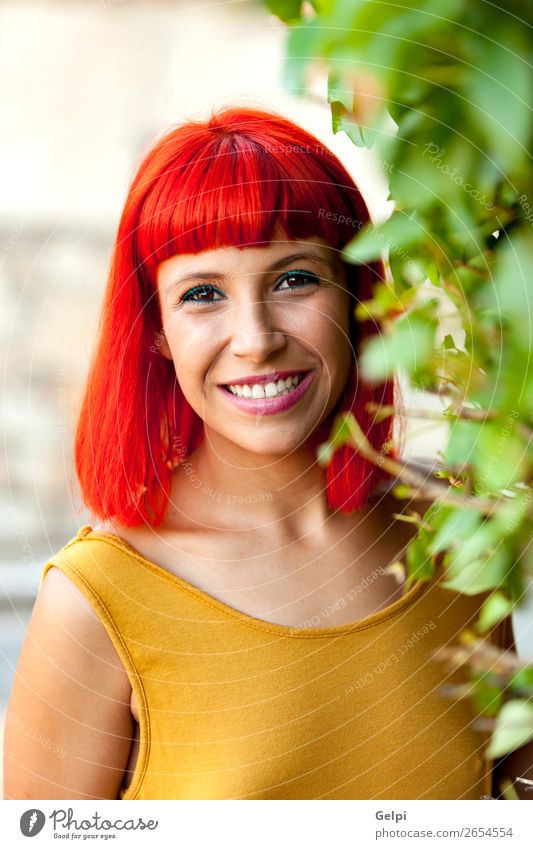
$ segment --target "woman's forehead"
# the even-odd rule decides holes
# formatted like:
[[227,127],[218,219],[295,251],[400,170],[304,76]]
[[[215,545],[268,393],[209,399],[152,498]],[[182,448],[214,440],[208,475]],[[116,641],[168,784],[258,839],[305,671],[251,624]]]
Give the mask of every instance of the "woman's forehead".
[[241,272],[252,271],[276,270],[276,266],[286,262],[304,260],[315,261],[326,269],[336,270],[340,261],[340,252],[319,237],[291,240],[285,238],[277,239],[262,245],[220,247],[191,254],[175,254],[158,265],[158,283],[163,286],[172,279],[201,271],[211,271],[220,273],[224,269],[231,271],[235,269]]

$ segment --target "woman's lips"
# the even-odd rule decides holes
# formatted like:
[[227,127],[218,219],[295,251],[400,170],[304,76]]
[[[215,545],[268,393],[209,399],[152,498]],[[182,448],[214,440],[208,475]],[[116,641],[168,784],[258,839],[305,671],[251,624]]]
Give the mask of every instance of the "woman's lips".
[[287,394],[269,398],[245,398],[235,395],[223,386],[217,387],[235,406],[249,413],[254,414],[260,413],[264,415],[270,415],[286,411],[295,405],[305,393],[312,382],[314,378],[314,371],[309,371],[297,386],[297,387]]
[[277,371],[265,375],[249,376],[234,380],[231,380],[219,385],[223,386],[234,385],[242,385],[246,384],[250,385],[257,384],[262,385],[271,382],[275,383],[280,379],[284,379],[290,376],[300,375],[304,374],[308,371],[303,369],[298,371],[293,370]]

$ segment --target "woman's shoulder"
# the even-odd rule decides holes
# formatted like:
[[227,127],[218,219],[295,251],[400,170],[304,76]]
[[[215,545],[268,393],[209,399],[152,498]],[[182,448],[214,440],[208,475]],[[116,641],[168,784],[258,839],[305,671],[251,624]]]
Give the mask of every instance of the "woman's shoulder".
[[45,615],[42,611],[46,610],[50,619],[57,618],[62,624],[62,628],[65,632],[65,644],[71,641],[76,645],[83,647],[83,652],[90,651],[96,657],[103,657],[118,669],[117,655],[107,632],[89,600],[76,583],[61,569],[52,564],[46,573],[38,597],[40,621],[44,621]]
[[[77,634],[79,645],[90,645],[95,655],[103,657],[107,663],[116,668],[123,668],[112,641],[102,621],[101,599],[100,594],[102,580],[101,573],[106,570],[95,570],[95,552],[91,548],[87,549],[85,540],[93,529],[92,525],[84,525],[73,538],[47,560],[43,569],[37,601],[41,610],[47,609],[51,616],[56,616]],[[105,558],[106,550],[96,550],[96,559]],[[110,564],[108,559],[104,565]]]
[[86,550],[86,539],[94,528],[86,524],[66,545],[48,559],[44,567],[34,610],[37,612],[32,625],[55,630],[54,619],[61,623],[65,649],[71,654],[77,646],[81,654],[80,661],[88,668],[87,655],[103,665],[108,672],[108,683],[110,687],[127,688],[127,677],[113,638],[109,631],[109,624],[104,624],[102,600],[110,602],[101,589],[107,585],[105,577],[109,569],[95,569],[95,555],[107,568],[110,562],[106,549]]
[[[82,592],[62,570],[52,565],[47,571],[36,599],[17,665],[17,672],[8,707],[9,717],[16,720],[7,724],[5,747],[9,760],[5,784],[6,798],[57,798],[59,791],[62,798],[116,798],[128,754],[132,728],[130,705],[131,688],[127,674],[103,625]],[[56,743],[59,755],[50,747],[29,746],[24,732],[27,727]],[[76,762],[85,764],[83,771],[74,769]]]
[[121,537],[125,540],[128,534],[106,522],[105,529],[103,524],[96,526],[87,524],[79,528],[75,535],[48,557],[41,572],[40,589],[44,586],[45,580],[47,588],[53,585],[58,592],[61,588],[76,587],[82,598],[88,595],[93,603],[102,588],[103,573],[110,568],[117,569],[124,565],[124,559],[117,556],[116,549],[108,545],[103,544],[97,534],[92,533],[101,527],[103,532]]
[[150,526],[138,525],[140,526],[123,526],[111,520],[105,520],[92,527],[93,533],[117,540],[134,552],[149,560],[153,560],[157,558],[158,550],[158,542],[164,541],[166,537],[165,527],[155,529]]

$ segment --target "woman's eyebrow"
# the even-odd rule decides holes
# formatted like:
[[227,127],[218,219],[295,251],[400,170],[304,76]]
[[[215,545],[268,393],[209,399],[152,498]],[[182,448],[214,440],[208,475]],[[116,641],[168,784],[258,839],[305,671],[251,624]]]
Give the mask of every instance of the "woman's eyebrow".
[[283,257],[276,261],[265,270],[270,271],[276,270],[288,264],[302,260],[309,260],[316,261],[328,270],[335,273],[335,264],[323,255],[307,251],[309,252],[299,252]]
[[[281,257],[265,269],[265,272],[275,271],[287,265],[298,261],[307,260],[315,261],[331,273],[334,274],[336,270],[334,262],[319,254],[307,251],[308,252],[300,252]],[[180,278],[174,279],[165,287],[167,291],[174,288],[178,285],[190,280],[209,278],[221,280],[225,280],[225,275],[218,272],[210,271],[202,271],[192,272]]]

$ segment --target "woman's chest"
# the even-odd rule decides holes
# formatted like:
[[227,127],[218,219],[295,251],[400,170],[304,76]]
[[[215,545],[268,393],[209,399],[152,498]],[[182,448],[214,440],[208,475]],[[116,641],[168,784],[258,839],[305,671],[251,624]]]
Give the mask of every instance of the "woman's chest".
[[205,535],[200,539],[182,534],[181,539],[151,536],[128,529],[126,540],[147,559],[189,583],[207,595],[240,612],[271,623],[293,627],[329,627],[363,619],[391,604],[401,596],[402,588],[394,574],[387,568],[400,556],[407,534],[385,535],[381,540],[355,538],[354,534],[334,538],[328,544],[299,541],[285,544],[254,535],[236,540]]
[[[376,619],[373,625],[329,637],[303,639],[296,633],[286,640],[264,629],[229,627],[238,637],[219,640],[212,656],[193,638],[181,646],[173,673],[159,673],[146,681],[147,704],[150,715],[150,756],[143,791],[148,798],[405,798],[405,793],[426,798],[480,797],[484,766],[466,705],[454,706],[440,696],[439,687],[450,675],[430,660],[435,645],[452,637],[471,613],[470,607],[439,620],[443,590],[431,601],[431,593],[414,588],[400,605],[398,614]],[[137,764],[134,746],[131,765]],[[442,739],[449,741],[443,753]],[[167,681],[163,694],[161,680]]]

